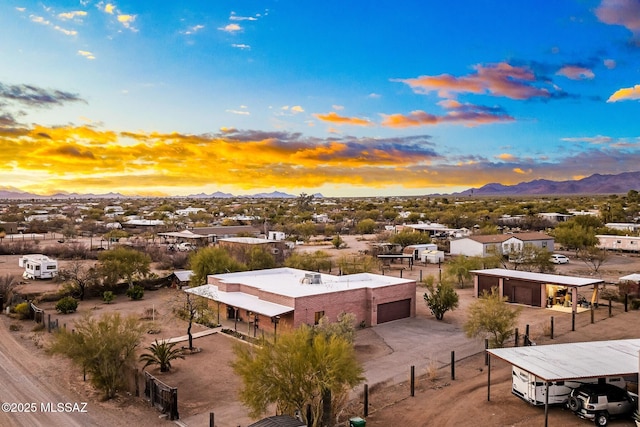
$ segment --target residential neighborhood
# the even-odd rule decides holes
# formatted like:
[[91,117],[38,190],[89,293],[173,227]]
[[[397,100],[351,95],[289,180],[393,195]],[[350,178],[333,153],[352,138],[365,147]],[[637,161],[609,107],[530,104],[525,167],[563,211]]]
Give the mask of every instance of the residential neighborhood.
[[[626,197],[619,201],[627,206],[618,222],[605,223],[598,217],[597,204],[611,203],[611,199],[594,197],[589,204],[574,198],[529,201],[420,199],[315,199],[251,200],[198,200],[162,199],[1,201],[0,206],[0,273],[10,284],[2,294],[3,309],[12,316],[15,308],[24,301],[65,323],[94,307],[106,314],[111,306],[127,312],[152,300],[152,327],[164,341],[190,343],[199,353],[187,356],[187,361],[202,357],[216,357],[210,344],[227,334],[240,339],[276,341],[305,326],[316,328],[348,317],[354,332],[356,355],[362,362],[367,383],[398,387],[410,363],[426,370],[431,362],[420,360],[421,345],[455,347],[456,361],[481,356],[484,352],[483,340],[462,334],[468,307],[493,292],[516,311],[526,308],[526,325],[519,323],[521,338],[530,325],[539,331],[527,334],[522,344],[549,339],[549,330],[541,326],[550,316],[537,310],[547,310],[565,330],[573,322],[588,330],[590,313],[599,306],[596,316],[608,318],[607,303],[619,317],[639,312],[640,256],[633,246],[619,243],[638,238],[627,224],[637,219],[638,201]],[[149,269],[110,278],[108,255],[130,251],[147,256]],[[446,283],[457,294],[465,308],[447,307],[438,319],[426,298]],[[233,392],[224,394],[233,413],[220,412],[217,425],[230,425],[232,419],[254,422]],[[361,384],[351,390],[349,402],[341,408],[342,418],[365,415],[357,403],[365,393]],[[190,366],[181,362],[178,370],[162,380],[179,386],[189,378]],[[65,296],[76,298],[77,313],[62,315],[54,306]],[[202,424],[202,415],[183,409],[179,417],[185,425]],[[186,317],[176,317],[179,310],[164,308],[168,300],[188,301]],[[446,349],[431,350],[440,370],[448,369]],[[504,212],[517,212],[525,202],[530,213],[505,222]],[[134,283],[145,291],[140,301],[126,297]],[[43,332],[30,332],[46,342],[54,337],[48,324]],[[549,203],[555,203],[563,221],[550,220]],[[368,419],[373,425],[386,412],[373,410]],[[188,404],[190,393],[182,390],[177,407]],[[24,328],[24,322],[8,316],[7,325]],[[48,211],[53,217],[32,218],[32,212]],[[116,303],[106,303],[105,293],[114,293]],[[532,206],[539,206],[541,215],[531,214]],[[383,350],[382,341],[393,347],[390,353]],[[400,362],[402,352],[413,361]],[[592,215],[571,214],[589,209]],[[637,379],[627,378],[626,384],[637,384]],[[223,375],[235,377],[231,370]],[[418,323],[422,332],[413,330]]]

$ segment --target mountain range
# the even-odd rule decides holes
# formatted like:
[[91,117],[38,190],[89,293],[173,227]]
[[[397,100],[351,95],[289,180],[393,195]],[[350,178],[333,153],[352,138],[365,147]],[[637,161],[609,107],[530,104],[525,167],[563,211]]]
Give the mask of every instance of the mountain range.
[[[541,179],[521,183],[514,185],[505,185],[498,183],[490,183],[478,188],[472,188],[459,193],[453,193],[454,196],[505,196],[528,195],[566,195],[589,194],[625,194],[632,190],[640,191],[640,171],[636,172],[627,172],[614,175],[595,174],[579,180],[556,181]],[[62,192],[46,196],[26,192],[10,187],[0,188],[0,199],[18,199],[22,200],[35,199],[81,199],[100,198],[105,199],[132,198],[119,193],[91,194],[66,193]],[[277,191],[269,193],[258,193],[251,195],[237,196],[219,191],[209,194],[202,193],[185,196],[176,196],[176,198],[230,198],[239,197],[267,199],[272,198],[295,198],[299,196]],[[323,194],[317,193],[314,198],[323,198]]]
[[555,181],[540,179],[527,182],[523,182],[515,185],[504,185],[497,183],[493,183],[487,184],[479,188],[473,188],[454,195],[496,196],[531,195],[566,195],[589,194],[625,194],[632,190],[640,191],[640,172],[628,172],[614,175],[607,175],[595,174],[579,180]]
[[[74,199],[105,199],[132,198],[132,196],[128,196],[118,193],[113,192],[102,194],[95,194],[89,193],[85,194],[61,192],[51,195],[40,195],[23,191],[10,187],[0,188],[0,199],[26,200],[35,199],[63,200]],[[288,198],[297,198],[298,196],[282,192],[276,191],[269,193],[257,193],[252,195],[236,196],[234,194],[219,192],[208,194],[202,193],[185,196],[173,196],[179,198],[195,199],[202,198],[229,198],[240,197],[266,199],[271,198],[279,199]],[[318,193],[313,195],[316,198],[323,198],[322,194]]]

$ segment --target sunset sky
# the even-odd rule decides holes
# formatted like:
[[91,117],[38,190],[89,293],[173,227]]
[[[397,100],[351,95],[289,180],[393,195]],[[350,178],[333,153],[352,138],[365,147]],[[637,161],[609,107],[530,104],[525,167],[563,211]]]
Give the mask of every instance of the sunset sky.
[[507,185],[537,179],[566,180],[640,170],[640,0],[474,1],[220,1],[4,1],[0,2],[0,189],[16,189],[44,195],[56,192],[105,193],[113,191],[129,195],[184,195],[222,191],[238,195],[275,191],[336,196],[415,195],[456,192],[494,182]]

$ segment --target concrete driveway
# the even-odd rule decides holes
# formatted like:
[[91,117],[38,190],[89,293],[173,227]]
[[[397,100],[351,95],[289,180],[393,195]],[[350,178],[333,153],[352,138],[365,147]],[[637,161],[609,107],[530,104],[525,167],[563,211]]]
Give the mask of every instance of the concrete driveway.
[[[375,334],[373,339],[378,339],[388,347],[387,353],[366,361],[363,365],[365,371],[366,383],[371,387],[382,383],[395,384],[410,379],[410,366],[415,366],[417,376],[425,373],[428,367],[435,362],[439,368],[451,364],[451,351],[455,351],[455,359],[460,360],[480,352],[484,351],[484,339],[468,339],[461,328],[455,325],[435,320],[415,317],[393,321],[372,327],[368,334],[367,340],[371,341],[371,331]],[[354,392],[360,393],[364,386],[360,385]],[[355,344],[359,343],[358,336]]]

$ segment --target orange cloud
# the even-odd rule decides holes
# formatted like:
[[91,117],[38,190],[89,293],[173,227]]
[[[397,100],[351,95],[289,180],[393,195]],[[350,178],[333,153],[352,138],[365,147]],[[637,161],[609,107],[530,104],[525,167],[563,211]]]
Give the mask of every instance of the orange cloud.
[[401,128],[430,125],[445,124],[461,124],[468,127],[473,127],[479,125],[500,122],[509,122],[514,120],[514,118],[505,113],[502,109],[493,107],[488,107],[470,104],[463,104],[453,100],[445,100],[438,104],[448,110],[445,115],[434,115],[420,110],[414,111],[407,115],[402,114],[382,115],[383,119],[382,125],[394,128]]
[[369,120],[353,117],[347,117],[338,115],[336,112],[330,112],[326,114],[312,114],[320,120],[337,124],[338,125],[344,125],[369,126],[373,125]]
[[495,157],[501,160],[507,161],[511,161],[515,160],[515,156],[511,155],[513,154],[505,153],[503,153]]
[[561,75],[573,80],[594,79],[595,75],[592,70],[584,67],[576,66],[564,66],[555,74]]
[[640,85],[636,85],[633,87],[627,88],[623,88],[618,90],[611,95],[607,101],[608,102],[614,102],[626,100],[635,100],[640,99]]
[[548,98],[553,94],[546,88],[537,86],[544,84],[537,81],[533,72],[525,67],[513,66],[507,63],[502,63],[483,65],[474,65],[475,72],[466,76],[456,77],[451,75],[423,76],[417,78],[394,80],[407,84],[417,93],[427,94],[436,91],[441,98],[452,98],[458,93],[486,94],[514,99]]

